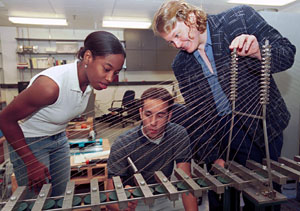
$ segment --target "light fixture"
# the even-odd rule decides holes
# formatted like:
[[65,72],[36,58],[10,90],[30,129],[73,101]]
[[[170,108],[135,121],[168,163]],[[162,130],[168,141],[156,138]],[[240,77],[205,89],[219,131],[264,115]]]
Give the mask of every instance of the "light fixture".
[[35,18],[17,17],[9,17],[9,21],[13,22],[11,23],[22,24],[26,24],[43,25],[60,25],[64,26],[68,25],[66,19],[62,19],[48,18]]
[[228,0],[228,3],[241,4],[257,5],[274,6],[283,6],[291,3],[297,0],[275,0],[269,1],[271,0]]
[[129,28],[144,29],[148,29],[151,25],[151,21],[147,19],[137,19],[119,18],[111,17],[107,17],[103,19],[102,25],[103,27],[118,28]]

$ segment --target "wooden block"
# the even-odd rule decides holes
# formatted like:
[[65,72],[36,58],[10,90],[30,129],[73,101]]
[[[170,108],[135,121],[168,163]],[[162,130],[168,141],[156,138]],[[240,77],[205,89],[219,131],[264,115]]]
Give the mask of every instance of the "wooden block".
[[80,172],[84,172],[83,175],[75,176],[72,177],[72,174],[71,176],[71,180],[75,182],[75,184],[86,184],[90,183],[90,180],[97,177],[98,181],[104,181],[106,184],[107,176],[107,164],[105,163],[100,163],[93,166],[87,166],[79,168],[75,166],[71,168],[71,171],[74,176],[76,173],[76,171]]
[[[246,167],[257,172],[261,172],[267,175],[268,171],[267,172],[267,167],[263,165],[252,160],[247,160],[246,163]],[[273,169],[271,172],[272,174],[272,178],[274,182],[281,185],[286,184],[287,180],[287,176],[284,175],[278,172]]]

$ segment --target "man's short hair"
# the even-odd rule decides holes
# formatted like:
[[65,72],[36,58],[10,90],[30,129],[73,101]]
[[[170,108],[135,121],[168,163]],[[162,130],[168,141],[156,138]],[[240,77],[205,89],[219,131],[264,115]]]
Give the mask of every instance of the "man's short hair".
[[141,97],[142,106],[143,108],[145,100],[150,99],[158,99],[163,101],[164,102],[168,103],[168,112],[170,112],[174,103],[174,99],[167,89],[160,87],[153,87],[144,91]]

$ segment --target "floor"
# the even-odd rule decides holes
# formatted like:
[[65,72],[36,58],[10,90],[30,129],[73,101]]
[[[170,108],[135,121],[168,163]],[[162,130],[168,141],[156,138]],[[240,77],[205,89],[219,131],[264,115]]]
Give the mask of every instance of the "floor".
[[[300,211],[300,192],[298,192],[298,197],[297,194],[297,187],[296,183],[289,183],[287,184],[282,186],[282,193],[288,198],[288,202],[283,204],[281,210],[284,211]],[[298,190],[300,187],[300,183],[298,183]],[[297,197],[297,201],[296,199]]]

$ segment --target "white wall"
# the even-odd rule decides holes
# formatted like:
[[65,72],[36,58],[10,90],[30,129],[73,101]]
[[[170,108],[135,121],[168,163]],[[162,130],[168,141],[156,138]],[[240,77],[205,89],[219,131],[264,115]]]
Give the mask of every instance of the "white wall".
[[[299,155],[300,125],[300,63],[300,54],[296,52],[296,57],[295,62],[293,66],[290,70],[283,72],[275,74],[274,76],[278,86],[291,114],[291,119],[288,128],[284,132],[284,143],[282,153],[281,155],[292,159],[294,155]],[[263,12],[259,13],[268,21],[268,23],[280,31],[281,34],[289,39],[296,47],[298,52],[300,49],[300,40],[299,38],[300,30],[299,26],[300,14],[293,14],[281,12]]]
[[[86,36],[94,30],[82,30],[60,29],[36,28],[30,28],[0,27],[0,33],[2,45],[4,69],[4,76],[5,80],[4,83],[11,84],[15,84],[19,81],[27,81],[40,71],[20,71],[16,69],[18,57],[16,53],[17,45],[16,37],[21,38],[32,38],[55,39],[85,39]],[[122,70],[119,77],[119,81],[158,81],[175,80],[172,71],[126,71]],[[117,99],[121,99],[123,95],[123,90],[128,88],[124,86],[121,87],[113,86],[102,92],[96,91],[96,107],[100,109],[97,113],[104,113],[108,112],[107,109],[110,105],[112,100]],[[6,100],[7,103],[10,103],[14,96],[18,94],[17,89],[1,89],[1,96],[2,100]],[[116,30],[112,29],[107,31],[109,31],[119,38],[120,40],[124,40],[123,34],[123,30]],[[134,90],[136,90],[138,94],[140,89],[144,89],[137,86],[127,87]],[[98,102],[98,99],[111,99],[107,100]],[[110,97],[115,96],[115,98]]]
[[[16,28],[10,27],[0,27],[1,50],[2,52],[2,68],[3,66],[1,77],[3,77],[0,81],[6,84],[14,84],[18,81],[19,75],[19,74],[16,68],[17,57],[16,52],[16,46],[17,48],[16,40],[14,39],[16,36]],[[1,99],[2,101],[11,102],[13,99],[17,94],[17,90],[15,89],[3,89],[2,87],[1,92]]]
[[16,83],[16,79],[18,79],[18,73],[16,70],[16,65],[17,57],[16,52],[17,44],[15,39],[16,35],[16,28],[8,27],[0,27],[0,33],[2,52],[2,59],[4,78],[4,83],[8,84],[12,83]]

